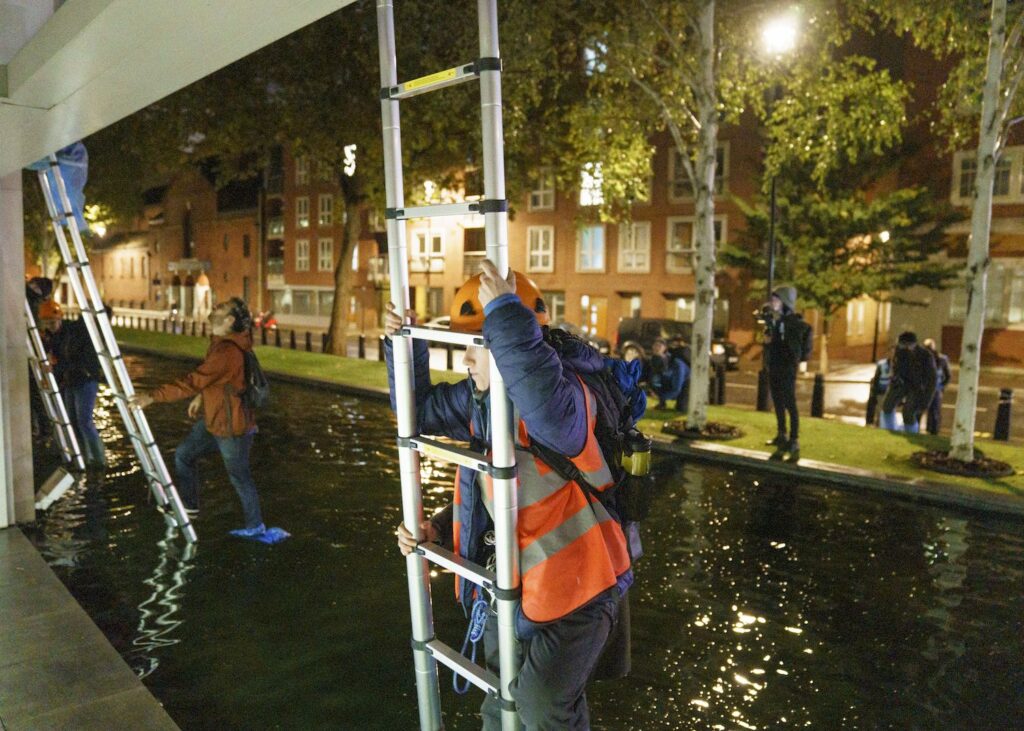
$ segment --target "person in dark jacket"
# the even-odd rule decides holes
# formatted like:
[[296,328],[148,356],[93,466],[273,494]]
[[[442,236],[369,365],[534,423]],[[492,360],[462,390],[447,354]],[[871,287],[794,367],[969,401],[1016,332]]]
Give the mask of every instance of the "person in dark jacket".
[[[612,478],[593,431],[596,418],[592,396],[577,374],[602,371],[605,362],[597,351],[585,344],[572,352],[558,352],[545,340],[546,308],[536,286],[510,270],[507,281],[490,261],[484,261],[482,274],[463,285],[452,306],[452,329],[483,332],[491,350],[470,346],[464,358],[470,378],[454,384],[430,384],[428,347],[421,339],[413,342],[414,389],[418,433],[446,435],[483,452],[489,451],[489,360],[493,357],[520,419],[516,431],[516,463],[518,475],[518,534],[522,597],[515,624],[524,662],[511,690],[521,720],[527,729],[590,729],[585,687],[618,614],[619,603],[633,579],[623,530],[596,499],[590,499],[579,484],[547,467],[529,448],[534,442],[567,457],[598,492],[608,488]],[[487,534],[493,530],[492,497],[487,477],[461,466],[458,474],[454,504],[420,525],[427,540],[438,541],[475,563],[486,564],[488,556]],[[393,407],[395,393],[391,338],[402,325],[402,318],[389,307],[385,328],[385,349]],[[497,625],[493,609],[488,612],[484,639],[486,664],[497,672]],[[501,729],[500,704],[488,695],[481,708],[484,729]],[[456,593],[467,610],[480,600],[481,589],[459,578]],[[400,550],[407,555],[418,543],[403,523],[398,529]],[[414,323],[416,314],[410,310],[404,316]]]
[[932,400],[936,391],[937,372],[934,358],[930,352],[919,344],[915,333],[908,331],[899,336],[896,350],[893,359],[893,376],[883,402],[880,420],[882,427],[892,431],[898,431],[895,416],[895,410],[902,405],[903,431],[907,433],[920,433],[920,418]]
[[658,409],[666,409],[668,400],[678,400],[688,380],[689,372],[689,367],[683,360],[669,353],[666,341],[659,338],[652,343],[652,355],[648,364],[649,368],[649,385],[658,397]]
[[93,416],[102,372],[96,351],[84,319],[65,322],[59,320],[50,342],[51,353],[54,360],[53,372],[63,397],[70,421],[80,442],[87,467],[101,469],[106,467],[107,462],[102,440],[95,425]]
[[265,534],[257,489],[250,470],[250,454],[257,429],[254,412],[243,405],[241,395],[245,389],[245,353],[252,350],[252,317],[244,301],[233,298],[213,309],[209,316],[212,338],[205,359],[196,369],[180,380],[160,387],[149,393],[137,393],[132,400],[132,405],[144,408],[155,402],[167,403],[193,397],[187,410],[190,417],[201,416],[175,452],[175,469],[179,493],[186,510],[195,515],[199,508],[199,481],[197,463],[204,455],[220,452],[230,480],[242,504],[245,527],[229,532],[245,539]]
[[931,353],[935,361],[937,378],[934,396],[928,406],[926,421],[926,431],[930,434],[938,434],[941,426],[941,413],[944,389],[951,379],[951,370],[948,356],[938,351],[935,341],[929,338],[924,340],[923,347]]
[[[806,362],[811,355],[813,342],[812,328],[795,311],[797,292],[794,287],[781,287],[771,294],[770,305],[772,316],[767,325],[767,361],[770,391],[777,419],[777,435],[767,443],[777,448],[770,458],[796,462],[799,458],[799,419],[796,401],[796,380],[801,364]],[[789,415],[789,429],[787,435],[786,420],[787,411]]]

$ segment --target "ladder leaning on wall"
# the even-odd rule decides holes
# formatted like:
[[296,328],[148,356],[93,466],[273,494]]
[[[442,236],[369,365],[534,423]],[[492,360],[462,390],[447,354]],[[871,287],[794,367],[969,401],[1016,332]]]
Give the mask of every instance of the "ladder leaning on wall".
[[189,543],[196,542],[197,536],[171,478],[142,409],[128,404],[135,392],[92,272],[56,155],[49,155],[49,168],[37,171],[60,253],[65,264],[70,286],[94,346],[106,380],[114,395],[116,404],[154,499],[168,526],[177,528]]
[[[420,528],[423,511],[419,461],[421,453],[493,476],[496,570],[492,572],[434,544],[422,543],[406,557],[412,626],[412,640],[421,730],[435,731],[442,727],[436,662],[440,662],[499,700],[504,731],[518,728],[518,718],[508,687],[518,672],[514,619],[520,590],[513,417],[504,382],[494,362],[490,360],[491,454],[487,457],[465,449],[454,448],[417,434],[413,385],[412,340],[418,339],[486,347],[482,335],[406,326],[393,339],[396,408],[404,525],[419,542],[425,539]],[[479,56],[475,61],[403,83],[398,83],[392,0],[377,0],[377,11],[386,196],[386,222],[389,257],[391,300],[397,312],[409,309],[408,260],[404,221],[411,219],[479,214],[484,216],[487,255],[502,276],[508,275],[507,204],[505,197],[501,83],[496,0],[478,0]],[[470,203],[404,207],[399,101],[478,78],[480,83],[483,147],[484,199]],[[472,662],[434,637],[428,560],[491,591],[496,596],[500,662],[500,677]]]

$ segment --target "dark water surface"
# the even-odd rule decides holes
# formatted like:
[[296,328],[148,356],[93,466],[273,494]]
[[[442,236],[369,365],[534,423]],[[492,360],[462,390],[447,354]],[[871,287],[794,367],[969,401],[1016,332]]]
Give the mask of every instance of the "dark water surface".
[[[633,599],[634,672],[627,680],[595,686],[589,694],[595,729],[1024,729],[1024,529],[1019,523],[778,481],[747,473],[662,462],[660,488],[644,530],[647,554],[638,566]],[[191,556],[180,539],[166,536],[123,439],[113,402],[103,396],[98,419],[113,462],[106,479],[93,479],[57,503],[30,534],[58,575],[183,729],[414,729],[417,724],[404,567],[392,534],[400,518],[400,490],[395,461],[393,423],[387,406],[306,388],[274,384],[274,400],[263,415],[252,462],[268,523],[292,531],[294,538],[272,548],[227,537],[241,522],[240,508],[217,457],[207,461],[197,550]],[[433,585],[438,636],[459,645],[466,625],[452,601],[452,578],[439,575]],[[174,446],[190,428],[183,403],[150,407],[151,423],[171,465]],[[453,696],[450,673],[442,670],[443,701],[449,729],[474,729],[479,695]],[[130,356],[130,369],[143,389],[186,372],[181,364]],[[430,510],[449,500],[452,470],[424,460],[425,499]]]

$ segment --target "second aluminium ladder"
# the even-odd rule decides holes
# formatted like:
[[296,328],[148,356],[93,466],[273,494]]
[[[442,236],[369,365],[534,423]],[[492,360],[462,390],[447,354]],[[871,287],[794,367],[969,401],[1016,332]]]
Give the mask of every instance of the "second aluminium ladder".
[[85,463],[76,434],[70,420],[55,377],[50,367],[48,358],[31,308],[27,300],[25,301],[26,333],[30,368],[48,417],[56,434],[64,461],[73,469],[85,471]]
[[[483,336],[406,326],[393,339],[396,408],[404,525],[419,542],[425,539],[420,527],[423,511],[419,461],[421,453],[490,474],[493,479],[496,571],[492,572],[434,544],[422,543],[406,557],[420,726],[427,731],[442,729],[437,662],[442,663],[500,701],[503,731],[518,729],[519,721],[508,687],[518,672],[514,619],[520,587],[517,518],[513,413],[500,372],[490,358],[491,452],[488,458],[469,450],[453,448],[417,434],[413,385],[412,340],[421,339],[484,347]],[[403,83],[398,83],[392,0],[377,0],[386,208],[391,300],[397,311],[404,313],[409,307],[408,266],[405,220],[454,215],[483,214],[487,255],[504,278],[508,271],[507,232],[507,203],[505,199],[501,89],[496,0],[478,0],[479,56],[475,61]],[[478,78],[480,82],[483,143],[484,197],[478,202],[405,208],[401,149],[400,100]],[[496,596],[501,677],[473,663],[434,637],[428,560],[490,590]]]
[[91,269],[56,156],[51,154],[49,168],[38,172],[42,189],[60,252],[66,267],[69,283],[94,346],[108,385],[113,390],[117,406],[152,494],[168,525],[178,528],[188,542],[195,543],[197,536],[171,478],[142,409],[128,404],[135,392]]

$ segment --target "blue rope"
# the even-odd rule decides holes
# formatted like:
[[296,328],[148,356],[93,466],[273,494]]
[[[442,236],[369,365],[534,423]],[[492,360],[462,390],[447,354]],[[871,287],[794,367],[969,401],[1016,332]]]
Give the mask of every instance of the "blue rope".
[[[476,662],[477,646],[483,636],[487,620],[489,605],[485,599],[477,598],[472,607],[470,621],[461,651],[462,655],[467,657],[471,662]],[[453,677],[453,688],[456,693],[462,695],[468,692],[471,682],[455,673]],[[470,654],[467,656],[467,649],[470,649]]]

